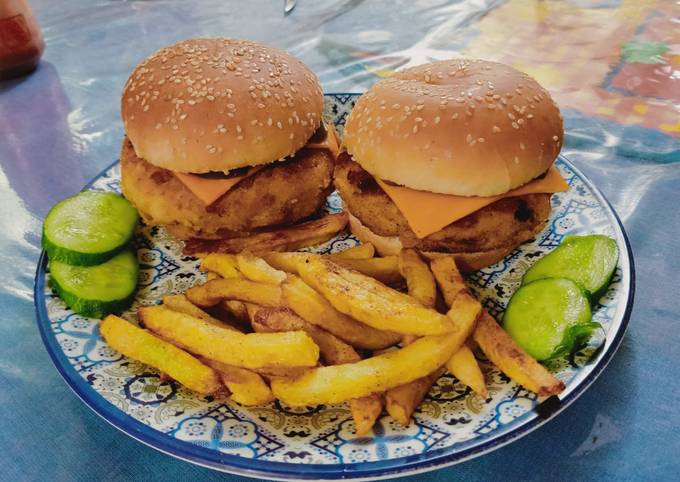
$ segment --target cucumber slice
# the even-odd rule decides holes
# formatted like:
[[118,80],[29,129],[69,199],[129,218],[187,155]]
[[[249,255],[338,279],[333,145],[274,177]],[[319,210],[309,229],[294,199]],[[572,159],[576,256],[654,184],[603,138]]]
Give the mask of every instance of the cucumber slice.
[[63,200],[53,207],[48,214],[43,225],[42,244],[48,255],[50,261],[59,261],[74,265],[89,266],[104,262],[122,250],[132,237],[138,218],[137,210],[120,195],[109,192],[84,191],[74,196]]
[[138,262],[134,251],[127,250],[118,254],[105,263],[94,266],[74,266],[60,261],[50,260],[49,264],[51,284],[56,293],[72,310],[81,315],[96,318],[101,318],[112,312],[119,312],[129,307],[133,300],[138,278]]
[[562,277],[538,280],[523,286],[515,292],[509,303],[504,315],[503,324],[505,329],[516,342],[528,353],[539,361],[557,357],[578,348],[600,325],[591,321],[591,311],[589,301],[580,287],[573,281]]
[[564,239],[560,246],[533,265],[525,274],[522,283],[526,284],[540,279],[551,278],[568,278],[580,285],[583,289],[587,291],[592,300],[597,300],[608,285],[618,260],[618,250],[615,240],[603,235],[588,235],[586,236],[569,236]]

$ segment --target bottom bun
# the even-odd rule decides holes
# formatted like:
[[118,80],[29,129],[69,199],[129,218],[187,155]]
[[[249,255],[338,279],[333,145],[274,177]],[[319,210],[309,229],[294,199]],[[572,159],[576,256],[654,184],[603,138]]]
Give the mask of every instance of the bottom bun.
[[[518,246],[514,245],[509,245],[503,247],[481,252],[460,252],[456,253],[444,252],[420,252],[423,256],[431,260],[439,257],[452,255],[456,262],[457,266],[461,272],[472,272],[494,264],[500,261],[513,251]],[[351,232],[363,243],[368,243],[373,244],[377,252],[382,256],[398,255],[403,247],[401,240],[397,237],[380,236],[372,231],[367,227],[355,216],[348,212],[349,216],[349,224]],[[534,236],[542,231],[548,223],[546,221],[536,226],[532,234]]]

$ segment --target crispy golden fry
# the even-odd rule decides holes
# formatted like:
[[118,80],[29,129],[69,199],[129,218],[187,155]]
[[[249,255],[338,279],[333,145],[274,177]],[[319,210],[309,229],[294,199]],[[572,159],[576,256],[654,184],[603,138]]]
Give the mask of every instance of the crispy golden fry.
[[245,304],[241,301],[235,300],[223,300],[219,305],[222,311],[228,316],[238,321],[245,322],[249,321],[248,315]]
[[488,399],[488,391],[485,382],[484,375],[471,349],[467,346],[463,345],[451,358],[446,365],[447,369],[463,384],[470,387],[474,392],[484,399]]
[[247,369],[230,365],[204,358],[201,361],[216,370],[220,375],[222,381],[231,392],[231,399],[244,406],[254,406],[267,404],[274,400],[273,395],[269,387],[259,374]]
[[318,256],[311,256],[300,267],[300,273],[304,281],[317,290],[339,311],[377,329],[388,330],[402,334],[429,335],[443,334],[455,330],[455,325],[452,319],[424,306],[412,297],[387,287],[374,279],[347,269],[331,261]]
[[279,286],[262,283],[258,283],[244,279],[234,278],[229,279],[218,279],[210,281],[202,285],[191,287],[186,294],[189,300],[194,304],[200,307],[209,307],[214,306],[224,300],[237,300],[267,306],[279,306],[281,298],[281,290]]
[[440,368],[460,347],[472,330],[472,325],[467,326],[457,326],[455,331],[446,335],[428,336],[419,339],[407,347],[387,352],[355,363],[315,368],[295,380],[273,380],[271,387],[275,397],[292,406],[301,406],[338,403],[384,391],[425,376]]
[[479,318],[474,334],[474,339],[489,360],[508,376],[526,389],[534,392],[541,396],[555,395],[561,392],[565,387],[564,383],[555,377],[542,365],[520,348],[501,326],[484,309]]
[[[394,284],[403,280],[398,267],[398,261],[396,256],[390,256],[382,258],[347,258],[337,257],[335,253],[324,257],[335,262],[340,265],[359,272],[376,279],[386,284]],[[317,255],[311,253],[291,252],[280,253],[272,252],[263,254],[264,259],[272,266],[278,269],[293,274],[299,274],[300,267],[308,259]]]
[[283,303],[294,310],[297,315],[312,324],[320,327],[355,347],[372,350],[378,350],[396,344],[400,339],[399,334],[378,330],[359,322],[339,312],[329,304],[327,300],[298,277],[290,275],[281,286]]
[[287,273],[298,274],[298,268],[299,264],[305,261],[309,253],[295,252],[269,252],[267,253],[262,253],[262,256],[268,264],[277,269],[287,272]]
[[209,282],[211,280],[220,278],[221,277],[217,274],[213,272],[208,272],[206,276],[206,278]]
[[375,249],[373,245],[369,243],[364,243],[366,244],[361,244],[340,252],[333,253],[328,256],[332,259],[336,260],[341,259],[366,259],[373,258],[375,254]]
[[212,324],[229,329],[234,329],[233,327],[221,321],[202,310],[191,302],[185,295],[181,294],[177,295],[168,295],[163,297],[163,305],[168,308],[174,311],[187,314],[205,321]]
[[280,285],[286,278],[286,273],[272,267],[263,259],[254,255],[247,251],[236,255],[236,259],[239,272],[248,279],[252,281],[276,285]]
[[393,285],[402,281],[402,277],[399,271],[398,260],[398,256],[386,256],[388,257],[364,259],[335,259],[328,257],[334,262],[346,268],[354,270],[376,279],[381,282],[388,285]]
[[[482,310],[481,304],[470,293],[464,280],[457,267],[455,260],[452,256],[445,256],[433,260],[430,265],[433,273],[441,290],[446,303],[450,306],[451,311],[458,313],[458,317],[478,318]],[[486,399],[488,394],[483,373],[471,350],[467,346],[463,346],[447,363],[447,367],[452,374],[476,393]]]
[[100,332],[110,346],[124,355],[156,368],[192,390],[204,394],[215,394],[224,389],[218,374],[211,368],[202,363],[192,355],[119,317],[110,315],[100,322]]
[[347,214],[343,212],[338,214],[331,214],[318,219],[287,228],[273,231],[258,233],[248,237],[212,240],[190,239],[185,244],[184,253],[193,255],[218,252],[223,253],[237,253],[246,250],[256,253],[267,251],[293,251],[303,247],[312,246],[327,241],[345,228],[348,220]]
[[384,400],[381,394],[372,394],[367,396],[350,400],[350,407],[352,416],[355,424],[356,434],[362,436],[369,433],[382,412],[384,404]]
[[256,324],[267,327],[275,332],[281,332],[301,330],[307,333],[319,347],[321,356],[325,364],[330,365],[355,362],[361,359],[357,352],[349,345],[330,333],[305,321],[297,315],[289,308],[261,308],[256,311],[254,318]]
[[398,267],[399,271],[405,280],[408,288],[408,293],[425,306],[430,308],[434,308],[436,303],[437,291],[434,277],[427,263],[424,262],[416,251],[412,249],[403,249],[398,256]]
[[303,375],[308,372],[312,368],[306,367],[265,367],[261,368],[254,369],[252,370],[263,376],[269,378],[277,378],[294,379],[299,377]]
[[240,367],[253,368],[282,366],[295,367],[311,367],[317,364],[319,356],[319,348],[307,334],[301,331],[282,333],[254,333],[246,334],[213,325],[198,318],[182,313],[176,312],[162,306],[140,307],[139,316],[146,327],[168,340],[185,347],[192,352],[213,360]]
[[386,411],[399,423],[405,427],[409,425],[413,413],[418,406],[422,401],[434,383],[443,373],[443,369],[437,369],[432,373],[406,384],[391,389],[385,392],[385,403]]
[[201,263],[200,270],[215,273],[224,278],[241,278],[242,276],[238,269],[237,263],[235,255],[220,253],[211,253],[204,257]]

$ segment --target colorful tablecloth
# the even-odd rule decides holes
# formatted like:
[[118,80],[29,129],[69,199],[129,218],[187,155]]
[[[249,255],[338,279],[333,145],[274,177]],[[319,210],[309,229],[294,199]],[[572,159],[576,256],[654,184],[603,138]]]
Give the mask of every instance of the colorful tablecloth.
[[566,124],[565,154],[599,186],[620,214],[633,244],[638,280],[635,308],[623,346],[603,375],[585,394],[554,421],[509,446],[472,461],[417,477],[427,481],[513,479],[677,479],[680,468],[680,421],[676,401],[680,388],[680,275],[680,194],[680,7],[676,1],[608,0],[597,1],[483,0],[457,1],[431,0],[381,2],[299,0],[296,10],[284,17],[282,1],[137,1],[33,0],[33,5],[48,46],[39,69],[28,77],[0,84],[0,455],[0,480],[240,480],[172,459],[121,434],[86,408],[69,390],[52,365],[40,341],[33,311],[32,289],[42,219],[53,202],[74,193],[118,156],[123,129],[119,114],[120,92],[129,72],[142,59],[163,45],[192,36],[230,36],[260,40],[291,51],[317,72],[327,92],[360,92],[396,69],[438,59],[462,56],[504,61],[534,76],[552,93],[562,109]]

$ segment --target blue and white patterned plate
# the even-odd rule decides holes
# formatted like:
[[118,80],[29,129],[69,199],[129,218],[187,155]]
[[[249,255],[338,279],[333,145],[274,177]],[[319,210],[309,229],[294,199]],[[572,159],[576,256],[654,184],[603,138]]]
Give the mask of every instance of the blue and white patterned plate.
[[[469,282],[492,314],[498,318],[531,263],[558,245],[566,234],[604,233],[618,242],[621,257],[611,285],[594,312],[594,318],[605,326],[606,340],[602,349],[576,358],[575,363],[563,359],[549,367],[568,387],[558,400],[538,401],[535,395],[515,384],[486,361],[482,362],[491,399],[483,401],[449,374],[440,378],[416,413],[411,425],[404,429],[387,416],[380,419],[370,436],[357,437],[347,405],[293,409],[276,402],[264,407],[246,408],[233,402],[198,396],[173,381],[163,381],[155,370],[118,354],[101,339],[98,321],[73,314],[49,288],[45,254],[40,258],[35,283],[35,300],[39,329],[52,360],[73,391],[91,408],[121,431],[159,450],[191,462],[232,473],[276,479],[386,478],[400,474],[421,472],[466,460],[507,444],[543,424],[578,397],[604,369],[622,340],[632,306],[634,279],[632,255],[620,221],[602,194],[563,157],[556,164],[570,186],[570,191],[552,196],[553,210],[548,228],[534,240],[523,244],[501,262],[474,274]],[[134,322],[138,306],[158,303],[165,294],[182,292],[205,277],[198,271],[199,260],[181,255],[181,244],[159,228],[141,227],[136,240],[141,268],[139,290],[134,306],[122,316]],[[341,132],[357,94],[327,95],[326,114]],[[117,163],[105,170],[89,187],[109,191],[119,191],[119,167]],[[355,245],[358,241],[345,233],[314,250],[321,252],[337,251]],[[335,193],[328,199],[327,210],[340,210],[340,200]]]

